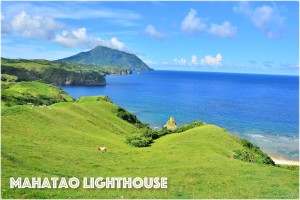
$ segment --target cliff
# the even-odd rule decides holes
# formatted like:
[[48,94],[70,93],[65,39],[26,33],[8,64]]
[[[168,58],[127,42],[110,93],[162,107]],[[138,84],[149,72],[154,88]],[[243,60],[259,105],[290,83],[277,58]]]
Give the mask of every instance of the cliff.
[[1,76],[2,80],[7,80],[7,77],[15,77],[13,80],[17,82],[22,81],[38,81],[48,83],[55,85],[99,85],[106,85],[106,82],[104,73],[98,71],[94,71],[93,68],[89,68],[89,66],[65,65],[54,63],[49,61],[41,60],[25,60],[5,59],[1,59],[1,73],[6,75]]

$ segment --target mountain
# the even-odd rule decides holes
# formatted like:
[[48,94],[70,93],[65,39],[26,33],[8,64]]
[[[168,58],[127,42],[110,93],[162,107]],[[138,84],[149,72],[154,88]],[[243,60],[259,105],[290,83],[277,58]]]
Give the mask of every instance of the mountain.
[[86,64],[91,64],[101,66],[109,66],[126,67],[136,71],[146,71],[153,70],[148,66],[139,58],[136,55],[128,53],[102,46],[98,46],[93,49],[89,51],[85,52],[82,52],[72,56],[65,58],[57,60],[55,61],[62,62],[68,62]]

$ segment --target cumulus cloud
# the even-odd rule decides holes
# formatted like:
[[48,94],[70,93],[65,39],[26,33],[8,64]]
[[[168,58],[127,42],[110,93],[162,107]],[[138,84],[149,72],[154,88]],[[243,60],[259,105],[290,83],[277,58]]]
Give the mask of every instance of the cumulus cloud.
[[56,35],[54,41],[64,46],[69,47],[76,47],[91,48],[95,43],[99,43],[99,39],[91,37],[86,34],[86,28],[79,28],[79,29],[71,31],[62,31],[62,33]]
[[64,25],[56,21],[50,17],[38,16],[39,15],[33,16],[32,16],[23,11],[22,12],[14,16],[9,26],[10,30],[3,30],[7,32],[20,34],[23,37],[27,38],[44,39],[49,40],[53,38],[54,36],[54,31],[63,29]]
[[56,35],[54,41],[64,46],[69,47],[91,48],[92,48],[98,45],[106,46],[112,48],[120,50],[127,50],[124,44],[114,37],[109,40],[102,40],[102,39],[90,36],[87,33],[86,28],[79,28],[79,29],[71,31],[62,31],[62,33]]
[[124,43],[123,43],[116,38],[114,36],[110,41],[111,45],[109,43],[108,46],[110,46],[112,48],[114,48],[120,50],[126,50]]
[[165,38],[165,35],[162,33],[156,30],[154,26],[150,25],[148,25],[145,30],[145,33],[149,36],[154,39],[161,40]]
[[203,19],[197,17],[197,11],[191,8],[188,14],[184,19],[181,24],[181,30],[189,34],[195,34],[200,32],[206,29],[206,25]]
[[220,53],[215,56],[217,57],[214,57],[210,55],[205,56],[202,60],[201,58],[201,64],[205,65],[214,66],[220,66],[222,63],[222,56]]
[[185,58],[177,59],[176,57],[173,61],[175,65],[187,65],[188,63],[186,59]]
[[216,24],[211,24],[211,26],[209,30],[210,33],[214,35],[226,38],[232,38],[236,36],[237,32],[237,28],[232,26],[231,25],[229,21],[225,21],[224,23],[220,25]]
[[280,26],[284,23],[285,17],[282,16],[280,12],[277,8],[276,6],[268,6],[266,5],[254,8],[252,8],[248,2],[240,2],[239,6],[235,6],[233,9],[234,12],[240,13],[245,15],[251,21],[253,25],[265,33],[266,37],[270,39],[274,39],[279,37],[279,30]]
[[112,48],[124,51],[129,51],[125,44],[120,41],[115,37],[113,37],[109,40],[104,40],[100,38],[91,36],[87,34],[86,28],[80,28],[73,30],[68,30],[66,25],[56,21],[51,17],[35,15],[34,16],[30,15],[23,11],[20,13],[15,15],[8,21],[2,13],[1,16],[1,32],[4,34],[15,34],[25,38],[32,39],[40,39],[55,42],[66,47],[75,47],[87,49],[92,48],[98,45],[106,46]]
[[193,64],[197,64],[197,56],[196,55],[192,55],[191,63]]
[[220,53],[215,56],[208,55],[198,61],[198,57],[196,55],[192,55],[191,58],[190,63],[187,59],[183,58],[178,59],[176,58],[173,59],[173,64],[177,65],[192,66],[190,65],[197,66],[206,66],[217,67],[222,65],[222,58],[223,58],[221,54]]

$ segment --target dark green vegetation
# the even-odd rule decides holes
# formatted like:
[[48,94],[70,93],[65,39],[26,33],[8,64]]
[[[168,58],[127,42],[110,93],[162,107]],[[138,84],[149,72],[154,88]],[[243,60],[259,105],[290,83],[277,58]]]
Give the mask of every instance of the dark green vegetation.
[[138,125],[142,123],[137,119],[137,117],[124,109],[120,107],[118,107],[117,110],[117,116],[128,122],[132,124]]
[[13,75],[5,74],[1,74],[1,81],[3,81],[14,82],[18,80],[18,77]]
[[254,145],[248,141],[244,139],[241,139],[241,142],[244,148],[242,149],[237,150],[233,151],[237,154],[233,157],[247,162],[259,163],[262,164],[266,164],[275,165],[274,161],[265,153],[258,147]]
[[132,70],[139,71],[144,71],[153,70],[150,68],[139,58],[136,55],[127,53],[117,50],[102,46],[98,46],[93,49],[89,51],[80,53],[69,57],[57,60],[59,62],[68,62],[84,64],[88,64],[104,66],[109,66],[126,67]]
[[75,100],[71,97],[61,89],[51,85],[38,82],[7,82],[1,81],[1,103],[2,107],[28,104],[33,105],[48,105],[60,102],[70,102]]
[[45,60],[36,60],[14,59],[9,59],[1,58],[1,74],[2,72],[1,80],[8,81],[37,81],[54,84],[55,85],[106,85],[105,76],[107,74],[118,74],[122,73],[122,70],[126,71],[129,69],[125,68],[100,66],[88,65],[69,63],[63,63],[53,62]]
[[[138,123],[134,123],[137,127],[142,128],[143,128],[143,130],[141,134],[137,134],[131,135],[128,137],[127,138],[127,143],[137,147],[145,147],[150,146],[153,141],[154,140],[159,138],[165,135],[175,133],[180,133],[199,126],[205,125],[205,123],[199,121],[195,121],[195,122],[181,126],[174,130],[169,130],[171,129],[164,128],[161,130],[151,130],[147,124]],[[134,117],[136,116],[134,115],[133,115]]]
[[[298,198],[299,190],[299,168],[293,168],[246,162],[234,158],[238,150],[253,149],[252,145],[230,134],[223,129],[213,125],[197,122],[177,128],[174,133],[167,130],[156,131],[156,135],[165,135],[152,143],[148,148],[137,148],[127,143],[128,137],[145,136],[141,140],[154,138],[155,132],[140,123],[138,119],[125,110],[112,103],[108,97],[83,97],[74,102],[61,102],[45,107],[25,105],[2,108],[2,144],[1,148],[2,174],[1,180],[2,188],[2,198],[98,198],[239,198]],[[84,189],[80,187],[76,189],[9,189],[9,177],[76,177],[80,179],[84,177],[158,177],[168,177],[168,189]],[[108,146],[108,152],[101,153],[96,149],[100,146]],[[138,140],[139,145],[144,143]]]

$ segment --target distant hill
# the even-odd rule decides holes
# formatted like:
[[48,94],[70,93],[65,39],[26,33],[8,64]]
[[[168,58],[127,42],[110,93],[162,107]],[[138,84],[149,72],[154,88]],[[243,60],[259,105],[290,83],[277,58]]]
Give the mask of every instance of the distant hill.
[[93,49],[89,51],[85,52],[82,52],[72,56],[65,58],[57,60],[55,61],[62,62],[68,62],[85,64],[89,64],[101,66],[107,66],[126,67],[136,71],[146,71],[153,70],[148,66],[139,58],[136,55],[124,52],[106,47],[102,46],[98,46]]
[[107,68],[86,65],[80,64],[69,63],[53,62],[46,60],[37,60],[15,59],[11,59],[1,58],[1,81],[17,82],[24,81],[36,81],[53,84],[54,85],[106,85],[105,74],[109,74],[110,72],[114,72],[118,73],[119,72],[112,67],[105,67]]

